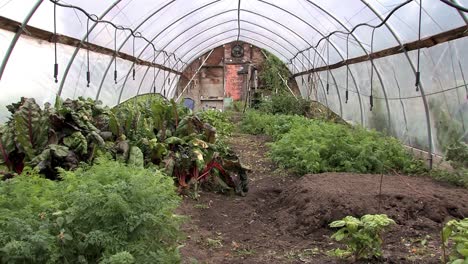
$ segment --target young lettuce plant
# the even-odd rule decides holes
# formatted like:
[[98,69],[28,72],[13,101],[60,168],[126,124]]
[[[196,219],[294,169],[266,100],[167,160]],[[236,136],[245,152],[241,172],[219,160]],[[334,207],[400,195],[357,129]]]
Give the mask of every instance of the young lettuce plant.
[[343,241],[346,245],[346,249],[336,249],[331,252],[331,255],[342,257],[348,257],[353,256],[355,260],[373,258],[382,256],[382,251],[381,246],[383,242],[381,236],[384,230],[391,225],[396,223],[386,215],[382,214],[377,215],[364,215],[359,219],[352,216],[347,216],[341,220],[335,221],[330,224],[330,227],[335,228],[340,228],[337,232],[333,234],[331,238],[335,239],[337,241]]
[[[442,231],[442,238],[444,254],[444,263],[457,264],[463,264],[468,263],[468,218],[461,220],[452,220],[448,222],[445,226]],[[451,240],[453,247],[452,245],[451,255],[449,256],[449,260],[448,262],[445,253],[446,248]]]

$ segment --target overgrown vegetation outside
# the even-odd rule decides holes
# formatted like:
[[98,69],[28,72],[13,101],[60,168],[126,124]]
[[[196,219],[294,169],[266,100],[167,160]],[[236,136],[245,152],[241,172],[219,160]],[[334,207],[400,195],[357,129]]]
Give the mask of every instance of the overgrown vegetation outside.
[[92,167],[85,166],[74,171],[60,170],[60,181],[51,181],[42,177],[37,171],[26,169],[21,175],[7,181],[0,181],[0,262],[5,263],[154,263],[155,259],[163,263],[176,263],[180,260],[177,245],[180,217],[172,213],[178,205],[180,199],[176,193],[172,179],[157,170],[125,165],[119,162],[100,159]]

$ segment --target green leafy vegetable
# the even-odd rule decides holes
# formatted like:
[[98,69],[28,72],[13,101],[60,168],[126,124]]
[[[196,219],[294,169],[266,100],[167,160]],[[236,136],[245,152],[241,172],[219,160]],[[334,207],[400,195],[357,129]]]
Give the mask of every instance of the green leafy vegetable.
[[444,263],[447,263],[447,258],[446,260],[445,250],[448,246],[450,241],[452,244],[452,248],[450,256],[450,260],[448,263],[455,264],[463,264],[468,262],[468,218],[460,220],[452,220],[448,222],[444,227],[442,231],[442,240],[444,252]]
[[347,216],[341,220],[335,221],[330,224],[330,227],[335,228],[340,228],[337,232],[332,235],[332,238],[339,242],[342,242],[346,244],[346,249],[337,249],[330,252],[333,255],[340,257],[346,257],[353,256],[355,260],[372,258],[375,257],[379,257],[383,254],[381,249],[382,241],[381,235],[384,230],[391,225],[396,223],[385,215],[381,214],[382,215],[364,215],[359,219],[351,216]]

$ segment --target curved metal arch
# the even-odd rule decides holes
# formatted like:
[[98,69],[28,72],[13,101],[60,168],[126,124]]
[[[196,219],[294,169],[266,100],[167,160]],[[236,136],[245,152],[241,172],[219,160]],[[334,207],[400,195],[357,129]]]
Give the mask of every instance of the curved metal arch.
[[[311,44],[293,30],[289,28],[278,22],[258,13],[243,9],[240,10],[251,13],[252,13],[256,15],[261,16],[275,23],[277,23],[284,27],[288,30],[290,31],[300,38],[310,46],[311,46]],[[172,22],[172,24],[168,26],[156,35],[152,40],[153,41],[160,35],[174,24]],[[194,10],[189,13],[175,21],[177,22],[199,10]],[[336,86],[337,93],[340,99],[340,112],[342,116],[342,109],[341,96],[340,96],[338,88]],[[128,77],[130,73],[131,69],[130,69],[126,76],[122,89],[123,89],[126,84]],[[147,45],[142,51],[137,58],[139,58],[142,54],[148,45]],[[221,0],[217,0],[217,1],[209,3],[211,4],[219,1]],[[339,53],[335,46],[333,44],[333,46],[337,51]],[[206,5],[198,9],[200,9],[204,7],[208,5]],[[158,75],[159,73],[160,69],[159,71],[158,69]]]
[[[227,23],[233,22],[237,22],[239,20],[237,19],[233,19],[221,23],[206,29],[201,32],[197,35],[187,40],[173,51],[174,52],[194,38],[199,36],[199,35],[209,31],[211,29]],[[292,54],[293,54],[290,50],[275,40],[260,33],[251,30],[245,29],[243,29],[243,31],[252,32],[250,33],[256,34],[269,40],[275,43],[282,48],[288,52]],[[286,41],[295,48],[297,49],[297,48],[281,36],[278,35],[274,32],[265,28],[267,30],[274,35]],[[244,21],[251,24],[257,26],[262,27],[250,21]],[[221,35],[231,31],[233,30],[227,30],[217,35]],[[195,45],[195,47],[198,47],[202,43]],[[245,20],[241,20],[239,21],[243,21]],[[212,35],[211,38],[213,37]]]
[[[195,10],[193,10],[187,14],[182,17],[178,19],[174,22],[172,23],[156,35],[152,40],[153,41],[165,31],[169,28],[175,23],[188,16],[193,14],[195,12],[199,10],[197,9]],[[241,9],[241,11],[243,11],[256,14],[257,15],[261,16],[270,20],[276,23],[280,23],[276,21],[262,15],[255,12],[249,11],[250,10]],[[311,44],[307,42],[307,41],[294,31],[286,27],[289,31],[293,32],[293,33],[304,41],[309,45]],[[217,0],[215,1],[210,3],[206,5],[198,9],[200,9],[216,2],[220,1],[221,0]],[[131,70],[132,69],[130,69],[124,82],[124,86],[125,85]],[[141,58],[140,57],[144,51],[148,46],[148,44],[142,51],[137,58]],[[281,24],[284,28],[285,26]],[[340,112],[342,113],[342,109]],[[337,48],[335,47],[334,47],[335,49]],[[339,94],[338,90],[337,91]],[[341,102],[340,105],[341,107]]]
[[[202,44],[211,39],[222,35],[232,31],[237,30],[236,28],[228,30],[219,33],[213,36],[209,36],[209,37],[201,41],[196,45],[194,45],[194,48],[198,47]],[[282,45],[268,37],[265,36],[259,33],[249,30],[247,31],[249,31],[260,36],[273,41],[286,51],[292,54],[293,54],[291,51]],[[264,45],[268,47],[273,50],[274,50],[279,54],[280,54],[285,58],[287,58],[283,53],[270,46],[271,45]],[[191,61],[193,59],[199,57],[193,57],[197,55],[199,54],[197,52],[194,56],[190,57],[189,61]],[[192,39],[197,37],[200,35],[196,35],[186,41],[188,42]],[[175,51],[184,45],[180,45]],[[205,52],[203,49],[201,52]],[[184,56],[188,54],[186,53],[185,53]],[[207,32],[209,31],[204,31]]]
[[[244,31],[246,31],[252,33],[269,40],[273,42],[279,46],[283,49],[291,54],[295,54],[275,40],[269,37],[257,32],[251,30],[245,29],[241,30]],[[235,30],[237,29],[230,29],[232,30],[227,30],[218,34],[214,36],[210,36],[210,38],[213,38],[231,31]],[[274,50],[280,54],[284,57],[287,58],[285,55],[268,45],[265,44],[265,45]],[[207,40],[205,40],[200,43],[194,46],[194,47],[198,47],[199,46]],[[199,54],[197,52],[196,55],[193,56],[189,59],[191,60],[198,57],[193,57]],[[214,27],[221,25],[221,24],[217,25]],[[301,61],[301,63],[304,67],[304,65]],[[179,46],[176,50],[181,47]],[[191,39],[187,40],[190,41]],[[236,21],[238,20],[233,20]],[[245,37],[247,36],[242,36]]]
[[[237,11],[237,9],[230,9],[232,10],[227,10],[214,15],[200,21],[192,25],[179,34],[174,38],[166,43],[166,45],[161,49],[165,50],[173,41],[187,32],[193,28],[209,20],[210,19],[223,14],[234,11]],[[121,89],[120,90],[119,97],[117,102],[118,104],[121,100],[122,95],[129,75],[134,66],[134,64],[132,64],[132,66],[129,71],[127,75],[127,78],[125,79]],[[108,65],[107,69],[111,68],[112,62],[112,61]],[[159,58],[157,57],[161,54],[158,54],[156,58]],[[122,45],[122,47],[125,43],[125,41]],[[185,65],[189,65],[186,62]],[[159,71],[158,69],[158,73],[159,75]]]
[[[362,41],[352,32],[350,30],[343,22],[324,8],[310,0],[305,0],[335,21],[349,33],[350,33],[353,38],[354,38],[366,55],[370,55],[369,54],[362,44]],[[377,68],[373,63],[371,67],[374,67],[381,84],[384,91],[384,95],[386,99],[387,111],[389,114],[389,106],[386,94],[381,76],[378,68]],[[352,75],[353,80],[360,100],[360,94],[358,86],[354,77],[354,75]],[[362,113],[361,115],[361,123],[363,126],[364,122],[364,119]],[[388,113],[388,121],[390,125],[390,116]]]
[[20,28],[18,30],[11,41],[2,61],[2,63],[0,66],[0,80],[1,80],[5,69],[11,55],[16,45],[18,40],[24,31],[24,29],[27,25],[32,17],[40,6],[42,4],[43,0],[38,0],[31,9],[29,13],[26,16],[22,23]]
[[[86,39],[90,33],[94,30],[98,23],[94,22],[90,28],[89,29],[89,30],[81,40],[79,44],[76,48],[73,54],[68,63],[61,81],[60,84],[58,92],[58,96],[60,96],[62,92],[65,82],[71,67],[81,47]],[[100,20],[108,14],[115,6],[123,0],[117,0],[112,4],[98,17],[99,19]]]
[[[463,12],[460,10],[458,10],[458,12],[464,21],[466,25],[467,24],[468,26],[468,19],[464,12]],[[461,6],[461,5],[458,0],[451,0],[451,2],[455,3],[457,5]]]
[[[425,110],[427,127],[428,139],[430,156],[429,159],[430,163],[430,167],[432,170],[433,153],[432,134],[431,121],[430,117],[429,108],[425,94],[422,79],[420,83],[419,89]],[[402,42],[391,26],[387,23],[385,23],[385,27],[389,30],[395,39],[401,47],[415,75],[416,75],[416,69],[407,51],[402,44]],[[382,21],[383,21],[382,15],[376,11],[373,7],[364,0],[359,0],[364,4]]]
[[[259,33],[250,30],[244,29],[244,31],[248,31],[261,36],[275,42],[277,44],[282,48],[289,52],[289,53],[293,54],[292,52],[285,47],[274,40]],[[206,33],[210,29],[228,22],[230,21],[227,21],[204,30],[204,31],[200,33]],[[228,30],[226,31],[210,37],[211,38],[224,34],[233,30]],[[283,37],[270,30],[267,30],[274,35],[284,39]],[[199,46],[204,42],[207,40],[203,40],[200,44],[194,45],[194,47],[198,47]],[[253,25],[260,26],[255,23],[248,21],[247,22]],[[197,34],[196,36],[194,36],[190,39],[186,41],[186,43],[190,41],[192,39],[198,36]],[[145,72],[145,76],[143,77],[144,79],[146,75],[149,69]],[[177,49],[172,52],[174,52],[183,45],[180,45]],[[187,53],[182,56],[182,57],[186,57]],[[305,66],[302,61],[301,60],[301,65],[302,63],[304,67]],[[193,55],[190,59],[191,60],[193,59]],[[287,57],[283,55],[283,57],[287,58]],[[158,76],[160,71],[158,70]],[[294,45],[292,46],[297,49]],[[139,91],[141,87],[140,86],[138,91]],[[205,50],[201,51],[204,52],[204,51]],[[236,21],[238,20],[233,20]]]
[[[191,29],[209,20],[210,19],[223,14],[234,11],[237,11],[237,9],[230,9],[232,10],[227,10],[219,13],[208,18],[202,20],[192,25],[179,34],[178,34],[176,38],[174,38],[167,43],[166,44],[161,50],[165,50],[168,46],[170,44],[178,37],[182,35]],[[112,64],[115,57],[113,57],[106,68],[104,75],[101,81],[100,88],[99,87],[100,90],[102,86],[106,76]],[[155,15],[160,11],[155,11],[157,12],[154,12],[143,20],[135,29],[135,30],[142,26],[148,21]],[[132,36],[128,36],[123,42],[117,51],[118,52],[124,47],[126,43],[130,38]],[[125,85],[123,85],[119,94],[119,97],[117,103],[119,103],[120,102],[124,86]],[[135,67],[135,63],[133,61],[130,71]],[[176,1],[177,0],[174,0],[169,3],[172,3]],[[161,54],[159,52],[156,58]]]
[[[237,40],[237,35],[238,37],[237,33],[236,35],[229,37],[219,41],[217,41],[214,43],[209,45],[208,47],[210,47],[214,45],[218,45],[216,46],[213,47],[215,48],[230,42],[225,42],[225,40],[233,38],[235,39],[233,41]],[[191,62],[189,64],[191,63],[206,52],[206,48],[203,48],[198,52],[191,56],[189,60],[187,60]],[[281,52],[267,44],[263,42],[257,40],[257,41],[269,49],[273,50],[282,56],[285,57],[285,55]],[[241,33],[240,37],[253,39],[252,38],[244,36]],[[196,46],[199,46],[204,43],[203,42],[198,45]],[[234,29],[232,30],[228,30],[231,31],[236,30],[238,29]],[[215,37],[217,36],[211,36],[211,38]],[[292,65],[295,67],[296,67],[296,65]],[[178,86],[174,87],[177,88],[177,87]]]
[[[187,61],[191,62],[189,63],[190,65],[193,61],[204,53],[205,53],[207,49],[211,49],[213,45],[217,44],[219,43],[214,43],[216,44],[211,44],[208,46],[200,50],[202,51],[196,53]],[[258,41],[260,43],[261,43],[267,47],[272,47],[262,42]],[[292,62],[292,66],[297,68],[297,66],[293,63]],[[282,53],[276,50],[279,54],[283,54]],[[200,44],[196,46],[199,46],[203,43],[200,43]],[[220,41],[217,42],[223,42],[224,40]],[[178,88],[177,87],[177,84],[176,86],[174,89]],[[220,46],[218,45],[219,46],[214,46],[216,47]],[[292,52],[288,51],[289,52],[291,53]],[[285,56],[283,55],[282,55],[283,57]],[[335,84],[336,86],[336,81]],[[244,35],[243,37],[245,37]],[[227,41],[226,43],[228,43]]]
[[[324,38],[326,36],[320,31],[308,22],[288,10],[263,0],[257,0],[263,3],[269,5],[282,11],[294,17],[314,30],[318,33]],[[381,77],[376,68],[375,67],[381,85],[384,96],[386,99],[386,103],[389,126],[391,127],[390,118],[390,108],[388,102],[384,84]],[[362,105],[362,101],[358,86],[353,73],[350,71],[358,96],[360,106],[361,116],[361,124],[365,124],[362,122],[364,121]],[[319,10],[330,16],[334,20],[336,21],[342,26],[349,32],[349,30],[341,21],[324,10],[323,8],[319,7]],[[327,40],[333,47],[341,58],[344,59],[343,55],[340,52],[333,42],[327,37]],[[353,38],[359,43],[359,45],[366,55],[368,55],[368,53],[362,45],[362,44],[354,34],[352,34]],[[308,45],[312,48],[316,51],[316,50],[312,45]],[[316,7],[319,6],[313,3],[312,4]]]
[[[241,11],[253,14],[261,17],[279,25],[291,32],[297,36],[301,39],[310,47],[313,45],[296,32],[292,30],[288,27],[277,21],[264,15],[254,12],[249,10],[241,9]],[[343,107],[341,97],[341,95],[338,88],[337,83],[334,77],[333,77],[336,87],[336,91],[339,99],[340,111],[340,116],[343,116]],[[330,45],[334,48],[339,56],[343,59],[344,59],[342,55],[334,44],[333,42],[329,41]],[[322,55],[318,52],[316,51],[319,56],[323,59]]]
[[[178,0],[172,0],[161,7],[152,13],[140,22],[134,29],[134,31],[136,31],[140,28],[148,21],[154,16],[163,10],[167,7],[171,5]],[[105,70],[99,86],[98,92],[96,96],[96,100],[98,100],[104,81],[107,75],[109,70],[117,56],[113,56]],[[132,36],[130,35],[126,37],[126,38],[119,47],[116,51],[118,53],[124,47],[127,42]],[[132,62],[131,70],[135,67],[135,62]]]
[[[290,28],[280,23],[262,15],[255,12],[249,11],[250,12],[256,15],[258,15],[270,20],[281,25],[283,27],[297,35],[300,38],[310,45],[310,43],[309,43],[294,31]],[[122,86],[121,95],[124,88],[128,77],[130,73],[131,69],[130,69],[124,82],[124,85]],[[280,35],[279,35],[270,30],[268,30],[272,33],[278,36],[282,36]],[[342,109],[341,106],[341,98],[340,101],[340,109]],[[158,75],[161,70],[159,68],[158,70]],[[339,92],[338,87],[337,90],[338,96],[339,94]],[[145,73],[145,77],[148,71],[148,69]],[[336,86],[337,88],[336,81],[335,80],[335,84]],[[167,43],[171,43],[173,41],[171,41]],[[255,24],[251,22],[250,22],[248,23]],[[232,9],[236,11],[238,10],[234,9]],[[189,30],[185,31],[184,32],[184,33],[188,31]],[[187,55],[185,54],[183,57],[184,57]],[[262,28],[266,29],[263,27],[262,27]],[[121,96],[122,95],[118,96],[121,97]],[[174,38],[175,39],[178,37]],[[159,54],[158,55],[159,57]],[[322,59],[323,61],[323,58]],[[332,74],[333,76],[333,73]]]
[[[243,29],[243,31],[252,32],[250,33],[256,34],[269,40],[275,43],[285,50],[291,54],[295,54],[275,40],[271,39],[271,38],[257,32],[251,30],[245,29]],[[199,53],[194,54],[189,60],[190,61],[191,61],[202,55]],[[280,38],[284,38],[282,36],[278,35],[274,32],[270,30],[267,30],[271,33],[276,36]],[[260,26],[255,23],[249,22],[250,23],[255,26]],[[302,60],[300,62],[304,68],[305,66]],[[297,70],[298,68],[293,62],[292,64]],[[202,44],[201,43],[195,46],[196,47],[197,47]],[[305,58],[309,61],[310,64],[310,62],[309,58]],[[205,52],[205,50],[203,50],[200,52]],[[294,45],[293,47],[297,49]],[[267,45],[265,44],[261,42],[262,44]],[[269,44],[268,47],[270,47]],[[186,55],[185,53],[184,57]]]
[[[307,45],[312,46],[309,42],[296,32],[290,28],[279,22],[266,16],[253,11],[242,9],[240,10],[243,12],[245,12],[253,14],[257,16],[263,17],[263,18],[268,20],[281,26],[295,35],[305,42]],[[336,87],[337,94],[339,98],[340,112],[340,116],[342,116],[343,112],[341,97],[335,78],[333,77]],[[343,58],[341,54],[333,43],[330,42],[330,43],[341,57]],[[319,52],[317,52],[322,59],[323,61],[323,58]],[[181,57],[185,57],[185,55]]]
[[[186,14],[173,21],[156,35],[151,39],[151,43],[155,41],[160,35],[171,27],[178,22],[186,18],[203,9],[219,2],[223,0],[215,0],[197,8],[192,10]],[[143,47],[143,48],[139,54],[136,58],[138,59],[142,56],[144,52],[150,45],[148,43],[147,45]],[[133,67],[133,65],[131,66],[125,78],[123,85],[123,87],[125,86],[131,71]],[[102,88],[101,86],[100,89]]]
[[[215,0],[211,2],[210,2],[190,11],[186,14],[180,17],[176,20],[172,22],[161,31],[155,36],[153,37],[149,43],[145,46],[143,48],[139,55],[137,56],[137,60],[141,57],[145,50],[152,44],[154,48],[153,42],[164,32],[178,22],[186,18],[203,9],[221,1],[223,0]],[[131,71],[134,66],[133,62],[132,65],[129,70],[125,78],[123,86],[124,84],[124,87],[128,79],[128,77]],[[98,90],[97,97],[96,95],[96,100],[98,100],[100,93],[102,89],[102,85],[101,85]],[[107,74],[107,72],[103,77],[104,80]],[[162,52],[159,52],[158,54],[158,55]]]

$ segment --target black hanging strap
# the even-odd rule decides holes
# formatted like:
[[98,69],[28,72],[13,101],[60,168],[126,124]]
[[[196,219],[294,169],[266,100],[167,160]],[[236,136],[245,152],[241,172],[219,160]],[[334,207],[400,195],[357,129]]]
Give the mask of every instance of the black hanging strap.
[[55,1],[54,4],[54,48],[55,58],[54,71],[54,75],[55,83],[58,83],[58,71],[59,69],[57,55],[57,23],[56,14],[56,10],[57,6]]
[[371,41],[371,51],[369,57],[370,55],[371,66],[370,91],[370,111],[372,111],[374,106],[373,95],[373,82],[374,68],[373,53],[374,35],[376,27],[372,30]]
[[[417,63],[416,80],[415,84],[416,88],[416,91],[419,91],[420,81],[420,60],[421,52],[420,48],[418,48],[417,57]],[[420,42],[421,38],[422,18],[422,7],[423,3],[422,0],[420,0],[419,20],[418,39]]]
[[154,55],[153,53],[153,66],[152,64],[153,70],[153,92],[155,95],[156,91],[156,71],[154,66],[156,58],[156,50],[153,46]]
[[[166,72],[164,69],[163,74],[163,93],[165,96],[166,88]],[[165,52],[163,52],[163,59],[164,63],[163,63],[165,66],[167,61],[168,63],[169,57]],[[170,68],[170,65],[169,66]]]
[[132,52],[133,56],[135,59],[132,71],[132,76],[133,80],[135,80],[136,72],[136,68],[135,70],[136,64],[135,49],[135,36],[133,36],[133,49],[132,47],[133,51]]
[[115,55],[114,66],[114,81],[116,85],[117,83],[118,76],[117,67],[117,32],[118,28],[116,26],[115,30],[114,39],[114,51]]
[[329,77],[330,69],[329,67],[330,63],[330,59],[329,48],[330,42],[328,38],[327,39],[327,68],[326,83],[327,81],[326,86],[326,92],[328,96],[329,92]]
[[345,101],[346,105],[348,103],[348,99],[349,93],[348,94],[349,84],[349,67],[348,63],[349,55],[349,35],[351,34],[347,34],[346,43],[346,88],[345,97]]
[[[89,48],[88,46],[87,52],[87,74],[86,72],[87,87],[90,87],[90,73],[89,52]],[[88,17],[87,24],[87,32],[86,39],[87,45],[89,45],[89,23],[90,19]]]

